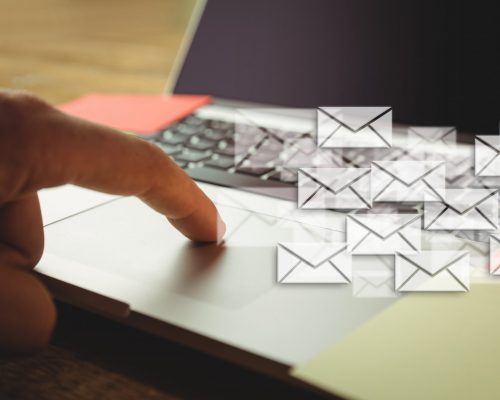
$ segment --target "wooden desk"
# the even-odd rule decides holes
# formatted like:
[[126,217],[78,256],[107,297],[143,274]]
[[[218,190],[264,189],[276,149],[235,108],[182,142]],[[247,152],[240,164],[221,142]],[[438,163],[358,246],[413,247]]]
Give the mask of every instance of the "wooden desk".
[[[56,104],[92,91],[140,93],[158,93],[162,91],[186,22],[194,0],[43,0],[2,0],[0,7],[0,87],[26,89]],[[68,306],[59,305],[59,322],[51,347],[39,355],[14,359],[0,359],[0,398],[33,399],[161,399],[184,398],[272,398],[303,399],[311,396],[301,391],[174,344],[164,341]]]

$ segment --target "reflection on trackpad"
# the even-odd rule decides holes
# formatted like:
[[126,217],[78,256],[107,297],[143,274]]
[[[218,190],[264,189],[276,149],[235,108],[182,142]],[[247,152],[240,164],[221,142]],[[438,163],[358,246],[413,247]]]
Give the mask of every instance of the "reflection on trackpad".
[[179,255],[177,269],[178,273],[173,279],[171,288],[177,293],[201,301],[229,308],[241,308],[272,288],[275,283],[275,274],[274,267],[276,250],[271,247],[228,247],[213,245],[195,245],[189,244]]

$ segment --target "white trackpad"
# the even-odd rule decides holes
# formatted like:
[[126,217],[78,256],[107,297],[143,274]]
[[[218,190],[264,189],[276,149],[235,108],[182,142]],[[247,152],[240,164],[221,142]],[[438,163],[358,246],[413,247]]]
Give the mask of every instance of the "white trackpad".
[[[222,245],[195,245],[171,227],[164,217],[152,210],[135,198],[124,198],[80,214],[46,227],[46,252],[88,266],[89,282],[100,280],[100,292],[113,298],[127,298],[126,294],[120,293],[116,282],[125,280],[148,296],[154,297],[158,293],[170,293],[228,308],[242,307],[273,287],[276,282],[276,245],[278,241],[300,240],[304,241],[331,240],[338,241],[343,239],[343,233],[268,216],[234,207],[217,206],[228,227],[226,242]],[[48,263],[37,269],[43,273],[57,278],[57,270]],[[105,293],[108,287],[99,279],[90,277],[94,273],[117,281],[109,285],[109,293]]]

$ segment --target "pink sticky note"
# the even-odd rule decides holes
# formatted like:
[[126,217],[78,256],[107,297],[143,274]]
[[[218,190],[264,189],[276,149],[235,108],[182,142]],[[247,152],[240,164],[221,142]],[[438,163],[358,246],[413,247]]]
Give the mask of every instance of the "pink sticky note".
[[131,131],[146,135],[151,134],[187,116],[198,108],[211,102],[211,97],[206,95],[173,95],[169,96],[155,95],[123,95],[92,93],[58,106],[59,110],[71,115],[122,130]]

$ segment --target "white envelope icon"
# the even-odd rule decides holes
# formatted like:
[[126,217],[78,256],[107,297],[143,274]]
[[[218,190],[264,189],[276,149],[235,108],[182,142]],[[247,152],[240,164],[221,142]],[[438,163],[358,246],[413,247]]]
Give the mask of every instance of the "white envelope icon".
[[357,255],[376,255],[393,254],[397,252],[414,254],[419,252],[421,247],[421,218],[420,214],[352,214],[347,216],[347,232],[348,252]]
[[351,256],[346,253],[347,243],[340,243],[331,242],[327,243],[278,243],[277,266],[277,274],[278,282],[283,283],[351,283],[352,267]]
[[434,291],[461,292],[469,290],[470,283],[469,256],[468,252],[456,251],[422,251],[419,255],[396,254],[395,259],[395,282],[396,290],[403,292],[419,291],[424,292]]
[[446,201],[425,203],[424,210],[424,226],[426,230],[496,230],[498,227],[498,195],[496,191],[484,189],[446,189]]
[[500,234],[491,234],[489,240],[489,266],[490,266],[489,270],[492,275],[500,275]]
[[[367,298],[389,298],[396,297],[397,293],[394,288],[394,256],[358,256],[353,259],[352,293],[354,297]],[[365,264],[369,263],[369,265],[364,265],[364,268],[357,268],[360,261]]]
[[290,168],[315,167],[344,167],[346,163],[344,162],[341,149],[321,149],[317,147],[316,139],[312,136],[307,134],[296,138],[289,138],[285,140],[283,150],[280,155],[280,163],[283,167]]
[[466,184],[474,178],[474,170],[472,148],[471,151],[469,155],[467,151],[463,152],[453,152],[446,155],[446,183],[447,187],[463,188],[469,186]]
[[304,168],[298,170],[298,207],[303,208],[326,209],[365,209],[371,207],[370,188],[370,169],[366,168]]
[[457,132],[455,127],[433,127],[427,126],[425,127],[409,127],[407,134],[407,142],[406,147],[411,151],[417,149],[420,151],[431,150],[433,145],[441,145],[453,148],[456,144],[456,138]]
[[[271,202],[265,197],[256,194],[239,191],[230,188],[214,187],[212,189],[204,188],[217,205],[224,205],[218,209],[222,218],[232,223],[226,225],[225,234],[221,239],[226,245],[244,247],[275,247],[278,242],[289,242],[293,241],[311,242],[344,241],[344,234],[340,232],[342,226],[341,217],[329,211],[317,210],[299,210],[293,202],[275,199]],[[276,197],[280,197],[280,188],[275,188]]]
[[317,111],[317,131],[318,147],[335,148],[348,148],[355,147],[378,148],[391,147],[392,143],[392,107],[319,107]]
[[500,176],[500,135],[492,136],[482,135],[475,137],[475,172],[476,176]]
[[405,201],[415,202],[426,201],[438,201],[445,198],[445,182],[446,170],[444,161],[372,161],[372,201],[398,202]]

